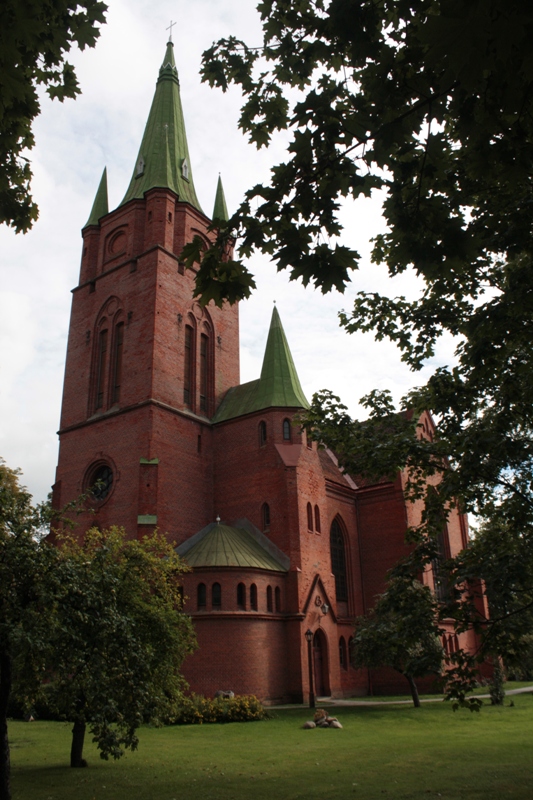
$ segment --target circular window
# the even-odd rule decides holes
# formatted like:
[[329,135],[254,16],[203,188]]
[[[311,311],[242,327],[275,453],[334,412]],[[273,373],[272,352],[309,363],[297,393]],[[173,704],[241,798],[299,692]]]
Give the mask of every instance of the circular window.
[[101,502],[107,498],[111,490],[113,482],[113,473],[110,467],[103,463],[102,465],[98,466],[91,476],[89,492],[97,502]]

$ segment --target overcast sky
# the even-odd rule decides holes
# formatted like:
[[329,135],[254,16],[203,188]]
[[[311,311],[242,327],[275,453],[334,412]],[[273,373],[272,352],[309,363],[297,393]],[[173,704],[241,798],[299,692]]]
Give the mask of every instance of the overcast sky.
[[[167,27],[171,19],[177,22],[173,36],[192,167],[197,194],[205,212],[211,215],[219,171],[222,175],[229,212],[237,207],[247,187],[267,178],[269,166],[284,158],[284,138],[278,139],[269,150],[258,152],[237,129],[241,95],[235,89],[226,94],[201,84],[199,74],[201,54],[215,39],[232,34],[255,46],[261,43],[261,27],[254,3],[240,0],[197,0],[193,3],[138,0],[109,0],[108,20],[95,49],[71,53],[82,91],[77,101],[53,102],[44,97],[40,116],[35,123],[36,145],[32,152],[33,192],[41,213],[32,231],[24,237],[0,226],[0,360],[0,454],[10,466],[22,468],[24,482],[37,500],[44,500],[54,479],[58,447],[57,434],[72,288],[78,283],[82,226],[86,223],[103,168],[107,165],[110,211],[120,203],[130,180],[168,38]],[[369,264],[370,238],[383,228],[378,200],[347,204],[343,209],[344,241],[363,255],[363,264],[346,293],[325,295],[290,282],[263,257],[254,257],[249,264],[259,285],[251,300],[241,303],[241,382],[258,378],[274,299],[276,301],[304,390],[309,400],[314,392],[327,387],[340,396],[354,415],[362,416],[356,401],[373,388],[391,388],[396,399],[423,380],[424,373],[414,375],[401,363],[398,351],[389,343],[375,343],[370,335],[347,336],[338,326],[337,311],[350,308],[356,290],[382,290],[394,295],[414,291],[417,283],[410,276],[388,282],[384,268]],[[436,362],[446,358],[450,349],[443,346]]]

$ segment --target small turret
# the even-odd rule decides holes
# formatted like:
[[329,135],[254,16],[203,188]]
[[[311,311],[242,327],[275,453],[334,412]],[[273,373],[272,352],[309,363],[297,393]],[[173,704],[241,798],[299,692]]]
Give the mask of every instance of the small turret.
[[99,225],[99,219],[107,214],[109,210],[108,205],[107,172],[106,168],[104,168],[100,183],[96,195],[88,221],[83,227],[85,228],[92,225]]
[[212,219],[215,220],[227,221],[229,218],[225,198],[221,177],[219,175]]

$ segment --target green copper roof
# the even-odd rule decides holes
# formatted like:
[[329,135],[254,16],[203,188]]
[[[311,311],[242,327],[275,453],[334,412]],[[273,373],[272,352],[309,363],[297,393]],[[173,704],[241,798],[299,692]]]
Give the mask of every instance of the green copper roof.
[[102,176],[95,198],[89,218],[84,228],[93,225],[98,225],[100,218],[107,214],[109,210],[108,205],[107,174],[106,168],[104,168]]
[[131,181],[121,205],[135,198],[139,199],[143,197],[145,192],[155,187],[168,188],[177,194],[180,201],[187,202],[202,212],[194,187],[179,88],[179,81],[174,59],[173,45],[170,41],[167,45],[164,61],[160,69],[154,97]]
[[233,388],[229,390],[215,415],[213,422],[219,422],[271,407],[308,408],[309,404],[302,390],[289,347],[277,309],[274,305],[260,379]]
[[212,219],[219,219],[225,221],[229,219],[221,177],[219,176],[218,181],[215,201]]
[[287,570],[247,529],[218,523],[209,526],[190,540],[177,548],[178,554],[182,556],[188,565],[194,568],[211,567],[230,567],[253,568],[282,572]]

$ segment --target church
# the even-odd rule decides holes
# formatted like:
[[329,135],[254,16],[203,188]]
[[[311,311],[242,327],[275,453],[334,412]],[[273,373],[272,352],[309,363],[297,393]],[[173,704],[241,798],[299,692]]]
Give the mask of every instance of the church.
[[[297,421],[307,404],[278,311],[274,306],[260,377],[249,383],[239,384],[239,305],[201,306],[193,297],[195,270],[186,270],[180,258],[183,247],[197,235],[209,244],[211,219],[228,219],[220,177],[211,217],[202,210],[195,190],[172,42],[168,43],[129,187],[119,207],[109,210],[105,169],[85,228],[79,282],[73,292],[59,437],[60,449],[53,499],[58,508],[93,488],[91,508],[78,519],[79,530],[121,524],[132,538],[157,529],[167,535],[191,569],[184,577],[185,607],[195,624],[199,648],[184,664],[184,674],[193,691],[211,696],[219,689],[256,695],[265,702],[305,702],[311,694],[337,697],[406,690],[402,677],[386,670],[355,670],[349,660],[355,618],[369,610],[384,586],[387,572],[406,552],[405,527],[416,522],[420,509],[404,502],[402,473],[394,481],[369,484],[341,472],[334,454],[307,440]],[[466,518],[453,511],[444,534],[445,555],[454,555],[467,544]],[[425,414],[420,422],[421,435],[431,435],[432,420]],[[448,651],[459,645],[451,630],[442,640]],[[431,570],[423,580],[435,587]]]

